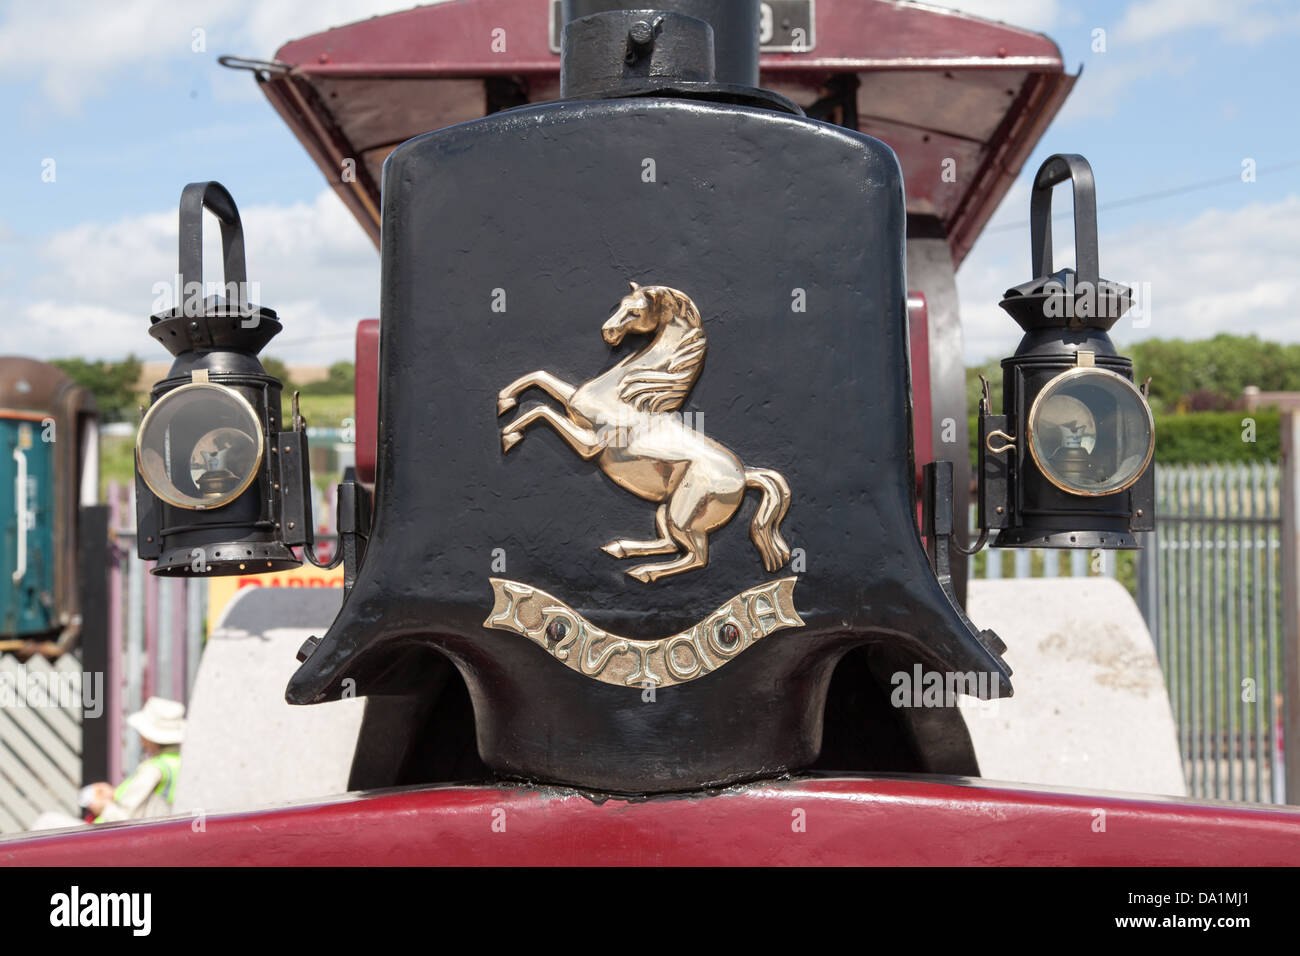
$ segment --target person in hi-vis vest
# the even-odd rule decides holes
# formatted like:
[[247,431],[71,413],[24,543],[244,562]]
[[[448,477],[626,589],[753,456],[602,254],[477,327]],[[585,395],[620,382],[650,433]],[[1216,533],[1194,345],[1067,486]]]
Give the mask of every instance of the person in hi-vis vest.
[[145,756],[134,772],[116,788],[107,783],[93,784],[89,809],[95,816],[95,823],[164,816],[171,814],[180,767],[179,746],[183,738],[185,706],[178,702],[152,696],[141,710],[128,716],[127,723],[140,734]]

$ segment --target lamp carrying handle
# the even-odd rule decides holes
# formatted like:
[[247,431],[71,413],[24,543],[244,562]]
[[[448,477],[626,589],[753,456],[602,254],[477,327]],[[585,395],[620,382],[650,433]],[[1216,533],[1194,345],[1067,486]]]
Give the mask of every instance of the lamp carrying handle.
[[1031,244],[1033,277],[1040,278],[1054,274],[1051,217],[1052,187],[1067,180],[1072,182],[1075,237],[1076,272],[1079,283],[1090,283],[1095,288],[1099,278],[1096,203],[1094,178],[1090,165],[1083,156],[1076,154],[1054,154],[1044,161],[1035,177],[1031,198]]
[[179,210],[179,268],[183,290],[189,287],[191,280],[203,285],[203,209],[208,209],[216,215],[221,224],[224,284],[228,290],[234,282],[239,305],[243,306],[244,292],[246,285],[246,271],[242,225],[237,207],[231,195],[223,185],[215,181],[190,183],[183,189]]

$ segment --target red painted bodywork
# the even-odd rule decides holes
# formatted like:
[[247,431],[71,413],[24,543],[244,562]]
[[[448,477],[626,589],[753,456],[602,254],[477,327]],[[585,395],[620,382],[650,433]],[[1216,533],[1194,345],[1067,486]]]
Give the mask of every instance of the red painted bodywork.
[[[764,52],[760,58],[761,84],[807,107],[822,95],[828,79],[847,74],[858,76],[857,110],[860,130],[886,142],[897,153],[904,173],[908,213],[940,219],[957,265],[962,261],[1073,85],[1056,44],[1041,34],[939,8],[870,0],[816,0],[813,47],[807,52]],[[483,116],[487,108],[486,81],[505,77],[523,84],[529,103],[558,98],[559,55],[551,48],[549,4],[541,0],[455,0],[351,24],[285,44],[260,74],[261,88],[375,243],[379,236],[379,171],[383,160],[397,144],[419,133]],[[339,174],[349,159],[355,176]]]
[[717,794],[599,802],[576,791],[522,786],[497,788],[472,786],[397,791],[274,810],[209,816],[200,831],[188,817],[150,823],[119,824],[0,842],[0,864],[29,866],[398,865],[1084,865],[1300,865],[1300,810],[1251,806],[1190,804],[1169,799],[1101,794],[1057,794],[1010,785],[916,777],[912,778],[812,778],[735,787]]
[[379,343],[380,323],[378,318],[359,321],[356,335],[354,388],[355,394],[355,465],[358,480],[364,484],[373,485],[377,457]]

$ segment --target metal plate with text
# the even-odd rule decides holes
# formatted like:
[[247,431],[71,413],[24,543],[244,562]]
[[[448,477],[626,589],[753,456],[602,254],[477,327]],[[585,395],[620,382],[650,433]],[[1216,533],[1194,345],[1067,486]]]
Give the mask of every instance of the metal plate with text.
[[[809,52],[815,47],[815,0],[766,0],[760,4],[760,51],[765,52]],[[550,51],[557,55],[561,52],[560,41],[563,29],[561,0],[550,0],[551,10],[549,26]]]

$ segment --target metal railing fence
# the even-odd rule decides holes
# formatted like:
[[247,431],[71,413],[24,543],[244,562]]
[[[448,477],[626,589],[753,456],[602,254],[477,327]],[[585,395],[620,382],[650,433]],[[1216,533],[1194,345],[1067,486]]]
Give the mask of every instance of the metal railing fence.
[[1157,529],[1147,537],[1139,562],[1139,603],[1155,643],[1173,709],[1189,792],[1197,797],[1285,803],[1282,727],[1284,707],[1282,593],[1285,580],[1281,549],[1282,521],[1278,465],[1270,463],[1157,466]]

